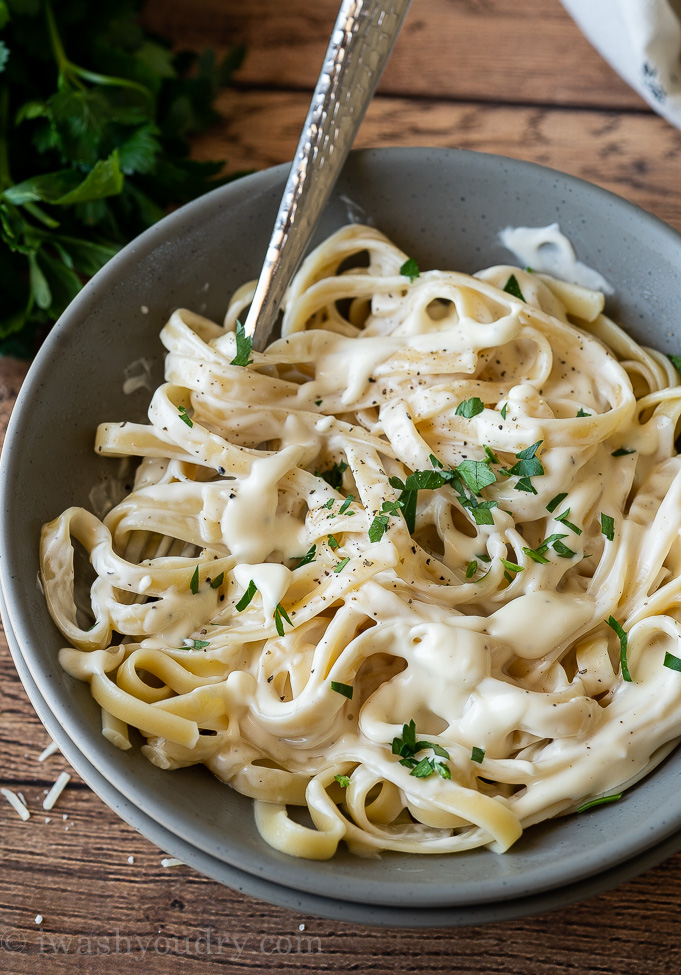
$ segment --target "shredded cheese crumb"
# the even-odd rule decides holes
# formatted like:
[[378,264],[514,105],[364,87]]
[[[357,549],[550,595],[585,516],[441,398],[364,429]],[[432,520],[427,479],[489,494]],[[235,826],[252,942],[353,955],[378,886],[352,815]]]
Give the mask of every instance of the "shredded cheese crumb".
[[51,810],[71,778],[70,774],[62,771],[43,801],[43,810]]
[[134,855],[133,857],[132,855],[127,858],[127,862],[130,864],[132,864],[136,861],[134,861]]
[[43,921],[43,915],[41,914],[37,914],[35,918],[35,923],[38,925],[42,923]]
[[30,813],[27,807],[15,793],[11,790],[3,787],[0,792],[14,809],[23,821],[27,821],[30,817]]
[[38,757],[38,762],[43,762],[49,757],[59,751],[59,747],[56,742],[50,740],[50,742]]
[[184,862],[179,859],[175,858],[164,858],[160,861],[163,868],[171,867],[185,865]]

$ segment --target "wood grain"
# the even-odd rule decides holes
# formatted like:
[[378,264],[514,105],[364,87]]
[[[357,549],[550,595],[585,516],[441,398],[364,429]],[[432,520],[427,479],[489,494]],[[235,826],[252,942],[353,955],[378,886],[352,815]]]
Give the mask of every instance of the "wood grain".
[[[414,0],[380,88],[381,92],[411,97],[490,101],[520,104],[592,105],[602,107],[643,109],[644,103],[592,49],[557,0]],[[235,43],[246,45],[246,58],[237,80],[244,87],[302,90],[314,87],[338,8],[338,0],[288,0],[284,3],[270,0],[225,3],[221,0],[149,0],[144,9],[147,24],[173,38],[181,46],[200,48],[209,43],[222,52]]]
[[[431,146],[454,147],[501,154],[546,165],[588,180],[631,200],[681,230],[681,193],[668,190],[679,185],[681,174],[681,133],[654,114],[478,105],[384,97],[377,98],[370,107],[355,143],[356,147],[379,146]],[[195,140],[194,150],[197,158],[226,158],[228,171],[265,168],[292,159],[309,102],[308,94],[288,92],[236,92],[227,90],[220,96],[218,104],[225,119],[207,134]]]

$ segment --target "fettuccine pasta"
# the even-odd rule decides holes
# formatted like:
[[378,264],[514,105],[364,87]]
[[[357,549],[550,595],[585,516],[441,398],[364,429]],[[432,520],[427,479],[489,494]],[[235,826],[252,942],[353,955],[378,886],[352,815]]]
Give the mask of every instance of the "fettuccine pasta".
[[[252,351],[240,325],[254,292],[251,284],[236,292],[222,326],[183,309],[174,312],[160,334],[167,353],[164,382],[152,396],[146,425],[116,420],[98,427],[95,450],[106,457],[140,457],[132,490],[102,518],[75,506],[44,527],[41,546],[42,579],[50,614],[70,645],[59,652],[60,665],[89,686],[102,711],[102,733],[119,749],[132,747],[130,728],[141,731],[148,760],[167,770],[202,762],[219,778],[255,801],[255,823],[268,844],[297,857],[330,858],[342,840],[353,853],[447,853],[485,846],[502,853],[532,824],[621,793],[661,761],[681,734],[681,462],[674,445],[681,409],[680,376],[665,356],[640,347],[604,315],[602,294],[515,267],[494,267],[475,275],[422,269],[376,229],[355,225],[341,229],[307,258],[287,293],[281,335],[262,353]],[[95,573],[85,606],[77,606],[76,542],[86,551]]]

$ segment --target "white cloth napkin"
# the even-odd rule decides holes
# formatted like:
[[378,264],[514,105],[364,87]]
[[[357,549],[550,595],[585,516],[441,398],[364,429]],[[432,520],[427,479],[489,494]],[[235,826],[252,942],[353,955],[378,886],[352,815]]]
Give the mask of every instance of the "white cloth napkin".
[[564,6],[596,49],[627,82],[650,104],[653,109],[681,129],[681,0],[561,0]]

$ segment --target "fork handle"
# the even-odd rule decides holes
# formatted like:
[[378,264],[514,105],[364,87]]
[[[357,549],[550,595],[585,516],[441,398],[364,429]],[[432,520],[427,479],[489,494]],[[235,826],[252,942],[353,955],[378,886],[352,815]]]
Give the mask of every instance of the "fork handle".
[[343,0],[333,31],[287,181],[262,269],[244,327],[245,335],[253,337],[253,347],[261,351],[268,342],[287,287],[299,264],[348,154],[405,18],[412,0]]

